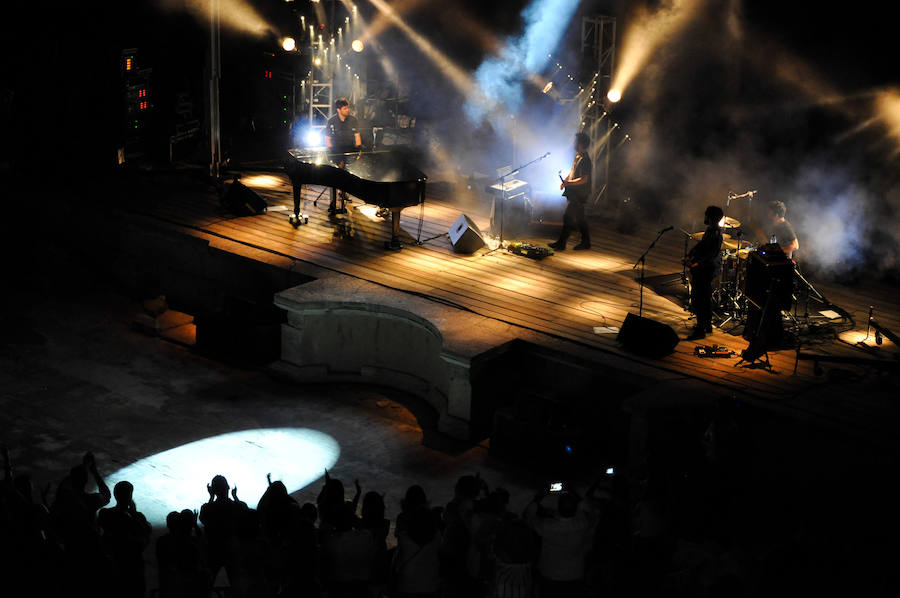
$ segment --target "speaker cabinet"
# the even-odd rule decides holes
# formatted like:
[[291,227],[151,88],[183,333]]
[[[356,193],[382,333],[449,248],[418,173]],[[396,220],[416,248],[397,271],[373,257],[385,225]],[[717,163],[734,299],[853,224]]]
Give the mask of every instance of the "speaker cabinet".
[[639,355],[652,358],[661,358],[671,353],[679,341],[676,332],[669,326],[651,319],[628,313],[621,327],[617,339],[627,350]]
[[264,213],[267,209],[267,203],[258,193],[242,184],[236,177],[229,186],[222,200],[222,204],[232,213],[239,216],[248,216]]
[[776,311],[791,309],[793,301],[792,295],[793,287],[793,264],[786,256],[778,244],[766,244],[750,254],[744,292],[751,300],[762,308],[766,303],[771,292],[771,303]]
[[472,253],[479,249],[485,245],[481,232],[475,223],[465,214],[461,214],[451,227],[448,234],[454,252],[459,253]]

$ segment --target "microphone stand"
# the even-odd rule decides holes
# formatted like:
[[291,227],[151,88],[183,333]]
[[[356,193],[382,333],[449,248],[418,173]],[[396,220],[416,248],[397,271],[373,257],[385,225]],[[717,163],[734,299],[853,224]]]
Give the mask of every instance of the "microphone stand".
[[499,243],[495,249],[490,250],[482,255],[488,255],[501,248],[503,243],[504,210],[504,206],[506,199],[506,190],[505,186],[507,177],[511,177],[517,174],[522,170],[535,163],[542,160],[551,154],[549,152],[532,160],[497,178],[494,182],[500,182],[501,192],[501,200],[499,214],[500,212]]
[[632,269],[636,269],[639,264],[641,269],[640,282],[640,291],[639,316],[640,318],[642,316],[643,294],[644,282],[645,258],[665,232],[672,229],[673,226],[660,230],[657,236],[635,263]]
[[688,287],[688,269],[687,265],[688,247],[688,241],[692,238],[691,234],[684,230],[679,228],[680,232],[684,235],[684,246],[682,263],[683,265],[681,276],[682,285],[685,287]]

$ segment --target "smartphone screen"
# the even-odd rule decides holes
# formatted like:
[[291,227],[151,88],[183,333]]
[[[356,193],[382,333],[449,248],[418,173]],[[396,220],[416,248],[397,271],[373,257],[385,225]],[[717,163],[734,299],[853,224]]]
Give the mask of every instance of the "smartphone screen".
[[563,483],[561,482],[553,482],[555,483],[551,483],[549,488],[550,492],[557,492],[562,491],[563,487]]

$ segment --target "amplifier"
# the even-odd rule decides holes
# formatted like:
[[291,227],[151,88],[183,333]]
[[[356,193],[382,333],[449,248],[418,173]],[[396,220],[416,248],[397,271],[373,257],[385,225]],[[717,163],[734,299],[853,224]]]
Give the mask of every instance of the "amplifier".
[[761,308],[766,304],[768,290],[772,291],[773,307],[778,310],[790,309],[792,304],[793,276],[794,272],[793,263],[785,254],[778,244],[768,244],[761,246],[756,252],[750,252],[750,257],[744,290],[745,295]]

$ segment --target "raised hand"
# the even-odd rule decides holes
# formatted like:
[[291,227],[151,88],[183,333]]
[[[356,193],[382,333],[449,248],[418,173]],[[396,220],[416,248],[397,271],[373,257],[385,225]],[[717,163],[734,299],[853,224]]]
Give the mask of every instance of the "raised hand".
[[269,486],[273,485],[272,484],[271,473],[267,473],[266,476],[267,481]]
[[232,489],[231,494],[234,500],[237,501],[239,500],[237,494],[237,488],[235,485]]

